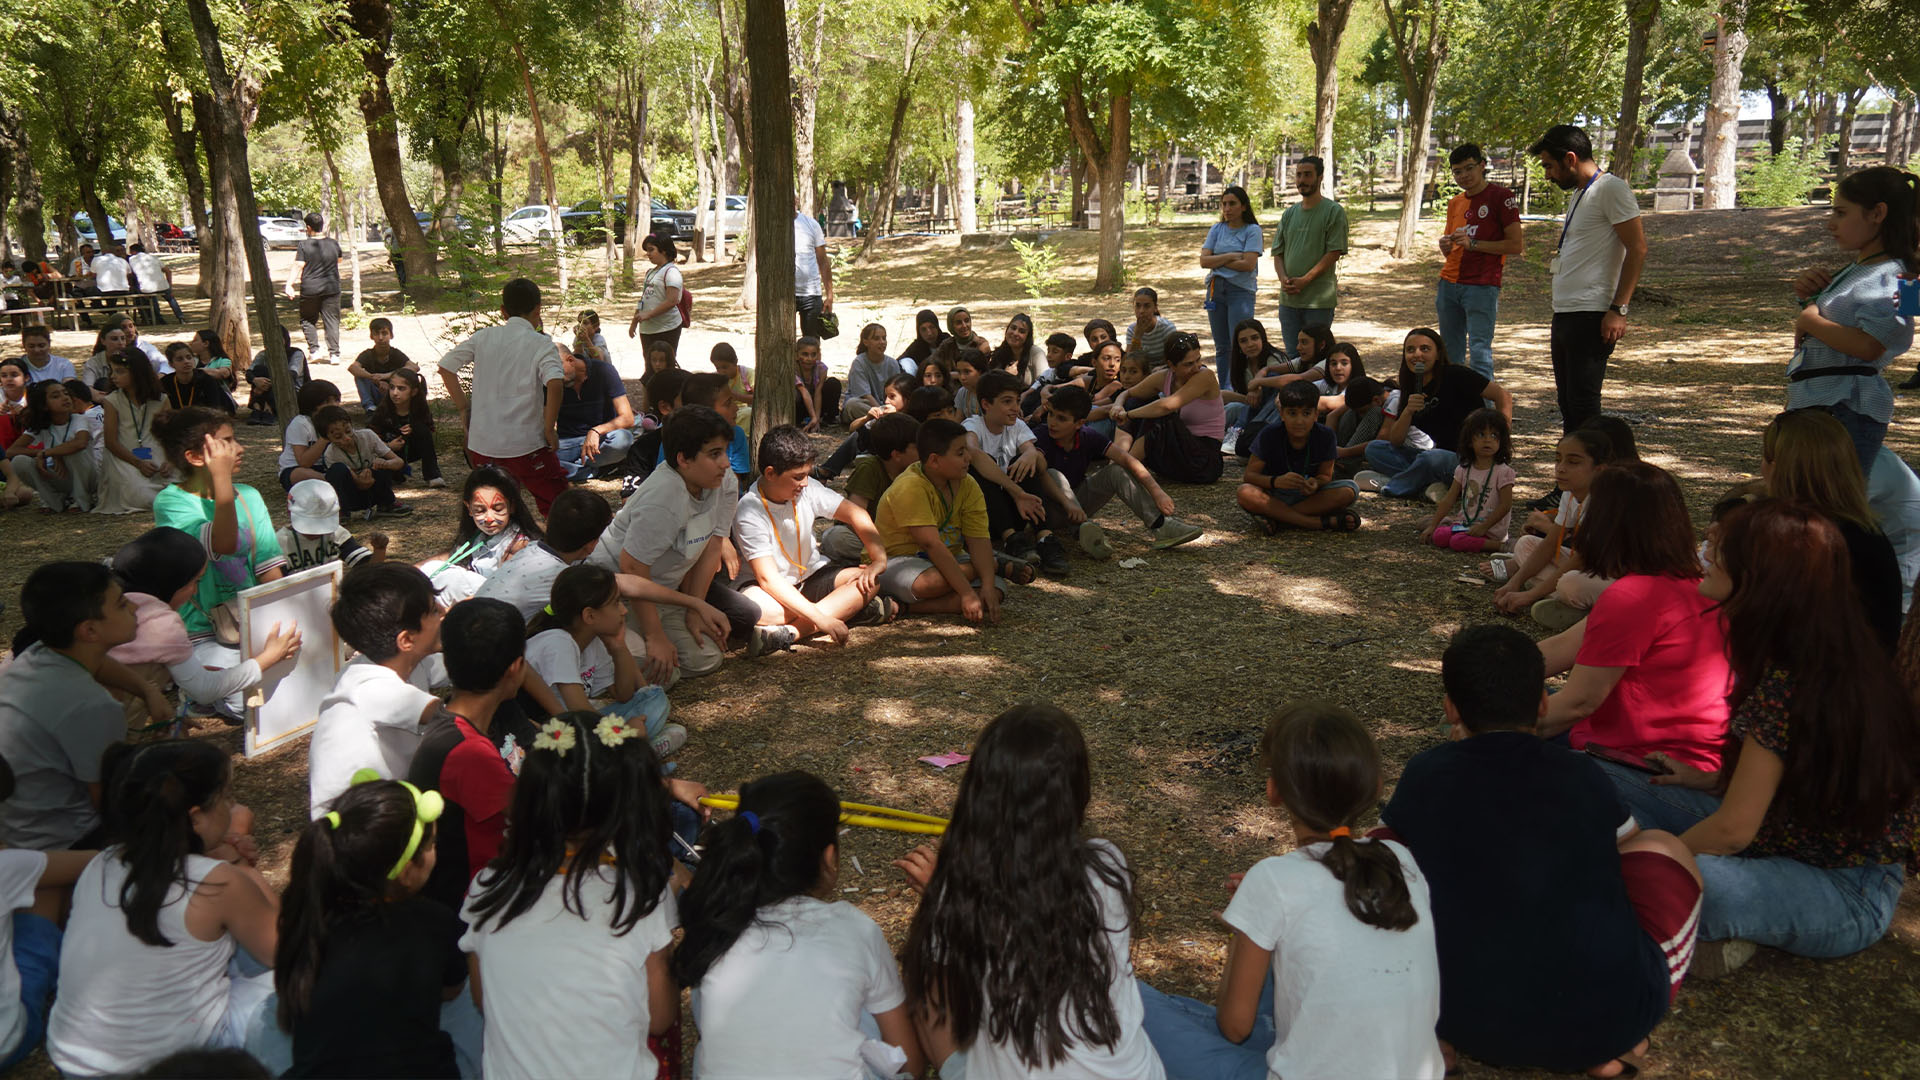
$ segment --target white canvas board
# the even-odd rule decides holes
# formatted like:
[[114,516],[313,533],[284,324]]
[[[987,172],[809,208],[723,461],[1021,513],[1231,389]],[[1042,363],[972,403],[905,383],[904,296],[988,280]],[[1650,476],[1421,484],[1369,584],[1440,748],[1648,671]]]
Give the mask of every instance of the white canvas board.
[[261,685],[248,693],[244,753],[250,757],[307,734],[317,721],[321,701],[332,688],[344,663],[343,647],[331,623],[330,608],[337,595],[345,568],[336,561],[245,590],[238,594],[240,632],[245,655],[253,656],[263,648],[276,623],[298,627],[303,642],[297,659],[282,662],[266,673]]

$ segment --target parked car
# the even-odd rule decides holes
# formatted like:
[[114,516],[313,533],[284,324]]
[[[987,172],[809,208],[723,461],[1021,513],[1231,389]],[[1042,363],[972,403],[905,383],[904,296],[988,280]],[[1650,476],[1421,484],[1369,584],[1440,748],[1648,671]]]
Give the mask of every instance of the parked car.
[[161,222],[155,225],[156,236],[162,243],[192,248],[198,248],[198,241],[195,228],[191,225],[181,225],[168,222]]
[[[89,215],[82,213],[76,213],[73,218],[74,227],[79,241],[98,247],[95,230]],[[126,240],[126,231],[123,223],[109,215],[109,234],[114,241],[122,241]]]
[[263,241],[268,248],[289,248],[295,246],[306,237],[305,227],[303,223],[292,218],[280,217],[271,217],[262,215],[257,218],[259,231]]
[[[584,245],[597,245],[603,242],[604,223],[600,199],[590,199],[579,204],[562,216],[570,241]],[[691,242],[696,216],[690,211],[672,209],[659,199],[652,200],[648,233],[668,236],[678,244]],[[623,197],[613,200],[613,225],[617,236],[624,235],[627,218],[627,200]]]
[[524,206],[510,214],[502,223],[503,242],[507,244],[527,244],[543,242],[557,235],[564,235],[564,209],[557,218],[551,208],[544,205]]
[[[724,209],[720,211],[720,229],[724,236],[732,237],[738,235],[744,230],[747,213],[747,198],[742,195],[727,195],[725,199]],[[714,200],[710,199],[708,211],[710,214],[714,207]]]

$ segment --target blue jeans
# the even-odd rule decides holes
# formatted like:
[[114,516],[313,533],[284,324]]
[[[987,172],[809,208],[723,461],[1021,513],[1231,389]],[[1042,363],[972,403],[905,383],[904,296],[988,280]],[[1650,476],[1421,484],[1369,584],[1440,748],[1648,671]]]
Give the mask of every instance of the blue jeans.
[[1489,380],[1493,380],[1492,341],[1497,315],[1500,287],[1495,285],[1467,285],[1443,280],[1439,281],[1435,304],[1438,326],[1449,360],[1465,364]]
[[34,1051],[44,1041],[52,998],[58,972],[63,935],[61,928],[44,917],[25,911],[16,911],[11,915],[13,936],[11,961],[15,964],[20,980],[20,997],[24,1012],[25,1025],[18,1044],[0,1058],[0,1072],[7,1071]]
[[585,437],[562,438],[558,441],[557,456],[571,479],[589,479],[598,469],[623,462],[634,442],[635,432],[631,429],[619,429],[601,436],[599,454],[590,463],[582,460]]
[[1862,470],[1863,480],[1870,479],[1874,461],[1884,441],[1889,424],[1868,417],[1843,404],[1836,403],[1825,407],[1847,430],[1859,457]]
[[1435,483],[1450,483],[1460,460],[1454,451],[1439,449],[1417,451],[1399,446],[1385,440],[1376,440],[1367,444],[1364,456],[1369,466],[1392,477],[1381,493],[1394,498],[1419,498],[1427,487]]
[[1266,1080],[1268,1073],[1266,1057],[1278,1037],[1274,1022],[1274,980],[1269,970],[1256,1011],[1252,1032],[1242,1044],[1230,1043],[1218,1028],[1216,1007],[1191,998],[1163,993],[1143,980],[1137,980],[1144,1008],[1144,1027],[1166,1069],[1169,1080]]
[[379,403],[388,396],[382,380],[378,379],[355,376],[354,380],[362,409],[370,413],[375,411]]
[[[1890,926],[1904,881],[1904,868],[1896,864],[1828,869],[1816,867],[1789,858],[1697,855],[1704,889],[1699,935],[1702,940],[1744,939],[1802,956],[1826,958],[1849,956],[1877,942]],[[1641,826],[1681,834],[1720,808],[1720,799],[1704,791],[1652,784],[1648,774],[1599,761],[1629,811]]]
[[1207,312],[1214,347],[1217,372],[1220,386],[1230,387],[1230,369],[1235,347],[1233,328],[1242,321],[1254,318],[1256,294],[1254,290],[1242,288],[1218,277],[1214,278],[1212,306]]
[[1300,331],[1313,327],[1324,327],[1332,325],[1334,308],[1303,308],[1289,307],[1283,303],[1278,306],[1278,316],[1281,340],[1272,342],[1292,361],[1297,355],[1297,339]]

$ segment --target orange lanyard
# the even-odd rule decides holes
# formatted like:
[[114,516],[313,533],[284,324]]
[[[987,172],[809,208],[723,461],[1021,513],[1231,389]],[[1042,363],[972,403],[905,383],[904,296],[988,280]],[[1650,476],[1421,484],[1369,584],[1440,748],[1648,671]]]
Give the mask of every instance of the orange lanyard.
[[777,520],[763,494],[756,487],[755,493],[768,517],[781,555],[797,570],[805,570],[806,538],[801,531],[797,515],[797,501],[799,493],[795,495],[793,517],[798,555],[789,553],[784,544],[784,538],[780,532]]

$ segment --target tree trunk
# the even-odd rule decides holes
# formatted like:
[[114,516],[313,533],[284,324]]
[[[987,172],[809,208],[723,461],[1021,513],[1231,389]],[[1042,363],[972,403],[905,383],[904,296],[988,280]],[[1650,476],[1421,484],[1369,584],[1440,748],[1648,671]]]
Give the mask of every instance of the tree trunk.
[[404,257],[410,282],[438,286],[437,254],[420,226],[407,191],[395,109],[387,78],[393,62],[390,53],[393,14],[389,0],[348,0],[347,21],[361,41],[360,54],[369,79],[358,94],[358,104],[364,119],[368,148],[377,191],[390,228]]
[[1641,136],[1640,118],[1643,94],[1643,79],[1651,33],[1659,14],[1659,0],[1626,0],[1626,12],[1629,28],[1621,101],[1609,169],[1613,174],[1631,182],[1634,163]]
[[1860,101],[1866,91],[1866,87],[1856,87],[1844,91],[1844,106],[1841,114],[1837,140],[1835,165],[1837,176],[1843,176],[1850,170],[1852,161],[1851,144]]
[[706,137],[708,126],[703,103],[704,91],[696,68],[689,76],[687,106],[688,129],[692,136],[691,152],[694,162],[696,177],[696,227],[693,260],[703,262],[708,258],[707,245],[710,240],[718,247],[717,218],[709,210],[709,202],[717,203],[713,186],[710,155]]
[[794,29],[800,36],[791,41],[790,69],[795,75],[791,90],[796,117],[795,130],[795,183],[799,198],[797,211],[812,217],[818,213],[818,181],[816,175],[816,125],[818,108],[819,78],[824,49],[825,27],[828,5],[824,0],[814,0],[815,7],[811,25],[802,20]]
[[1905,148],[1908,138],[1913,108],[1913,95],[1909,94],[1895,99],[1889,109],[1887,135],[1885,145],[1885,164],[1903,168],[1906,160]]
[[757,382],[775,391],[762,394],[754,411],[750,447],[772,428],[793,421],[793,395],[777,391],[792,384],[796,319],[794,301],[794,200],[789,178],[794,172],[793,113],[788,100],[789,77],[783,0],[745,0],[744,52],[749,58],[748,128],[750,172],[749,194],[754,208],[756,271],[758,295],[755,348]]
[[1086,194],[1086,166],[1084,157],[1076,146],[1070,150],[1068,164],[1070,187],[1070,223],[1072,228],[1084,228],[1087,207]]
[[322,145],[322,160],[325,178],[333,190],[334,205],[329,214],[333,235],[344,251],[352,251],[352,270],[354,290],[354,302],[351,310],[359,311],[358,264],[358,239],[354,234],[348,210],[347,194],[331,150]]
[[[1330,164],[1334,159],[1334,128],[1339,80],[1337,62],[1340,45],[1353,7],[1353,0],[1317,0],[1315,17],[1305,30],[1315,70],[1315,106],[1314,153]],[[1329,167],[1325,172],[1325,192],[1331,198],[1334,193],[1334,171]]]
[[855,263],[864,266],[871,257],[880,235],[891,230],[894,203],[897,197],[900,162],[905,121],[913,95],[915,65],[920,43],[925,37],[910,26],[906,29],[906,47],[900,85],[892,114],[886,151],[883,163],[881,183]]
[[[569,272],[565,239],[558,226],[559,212],[551,150],[529,59],[518,37],[511,40],[511,48],[516,60],[523,89],[528,102],[532,122],[536,153],[549,219],[553,224],[550,237],[556,265],[559,294],[557,301],[562,303],[569,290]],[[507,19],[506,13],[502,10],[501,19]]]
[[1390,253],[1394,259],[1405,259],[1414,248],[1426,181],[1428,157],[1427,148],[1440,71],[1448,51],[1443,6],[1435,4],[1421,9],[1411,0],[1401,0],[1401,10],[1395,11],[1394,0],[1382,0],[1402,77],[1410,116],[1406,167],[1403,173],[1403,200],[1398,230]]
[[1724,0],[1720,16],[1720,30],[1713,52],[1713,76],[1710,84],[1703,152],[1704,207],[1708,209],[1731,209],[1735,206],[1738,139],[1738,121],[1742,68],[1748,43],[1745,25],[1748,0]]
[[1078,75],[1067,82],[1064,106],[1069,130],[1079,149],[1091,181],[1099,186],[1102,204],[1100,210],[1100,238],[1094,287],[1096,292],[1110,292],[1120,288],[1124,278],[1125,169],[1131,156],[1131,88],[1112,87],[1106,109],[1106,132],[1097,131]]
[[[964,80],[960,86],[956,109],[956,181],[954,201],[957,231],[962,235],[978,232],[978,187],[975,139],[974,106]],[[963,55],[971,51],[963,44]]]
[[362,215],[357,212],[361,210],[361,201],[357,195],[353,200],[343,199],[344,217],[348,241],[345,246],[350,258],[350,266],[352,293],[352,310],[358,312],[363,310],[361,247],[365,234]]
[[1789,99],[1776,76],[1769,76],[1762,85],[1770,104],[1770,115],[1768,123],[1768,139],[1771,156],[1777,156],[1784,151],[1789,107]]
[[[605,271],[603,279],[602,302],[609,305],[613,302],[615,277],[617,272],[616,233],[613,217],[615,212],[613,159],[615,139],[615,118],[611,102],[603,97],[594,111],[595,119],[594,135],[598,167],[599,191],[602,210],[602,243]],[[630,212],[635,208],[630,203]]]
[[225,156],[217,145],[214,101],[209,93],[195,90],[191,99],[196,129],[206,153],[212,210],[207,231],[201,235],[202,292],[210,301],[210,325],[229,348],[247,351],[250,339],[245,268],[248,264],[237,195]]
[[187,129],[181,103],[163,86],[155,91],[167,129],[175,163],[180,170],[186,188],[185,199],[196,236],[200,238],[199,257],[200,272],[196,295],[203,297],[209,296],[208,285],[213,276],[212,262],[216,256],[214,247],[209,241],[209,221],[206,208],[208,196],[193,132]]
[[272,384],[277,416],[282,429],[298,413],[285,344],[275,329],[279,325],[274,288],[267,264],[266,250],[257,227],[258,210],[252,186],[247,155],[247,122],[241,101],[242,93],[225,63],[216,25],[206,0],[185,0],[212,90],[214,126],[209,133],[209,146],[222,158],[234,193],[241,222],[256,313],[263,326],[262,337]]
[[489,204],[492,242],[495,256],[504,254],[504,236],[502,228],[502,220],[504,216],[504,179],[507,157],[507,147],[500,130],[500,114],[498,108],[492,113],[489,146]]
[[649,100],[651,87],[640,64],[636,63],[621,74],[621,103],[629,160],[626,195],[628,210],[621,256],[621,281],[625,287],[632,287],[635,281],[634,268],[642,240],[650,226],[651,178],[647,160],[649,145]]
[[45,259],[47,254],[46,227],[43,210],[43,198],[36,168],[33,162],[32,151],[23,127],[9,134],[13,149],[16,208],[15,215],[19,231],[19,238],[25,257],[36,262]]

